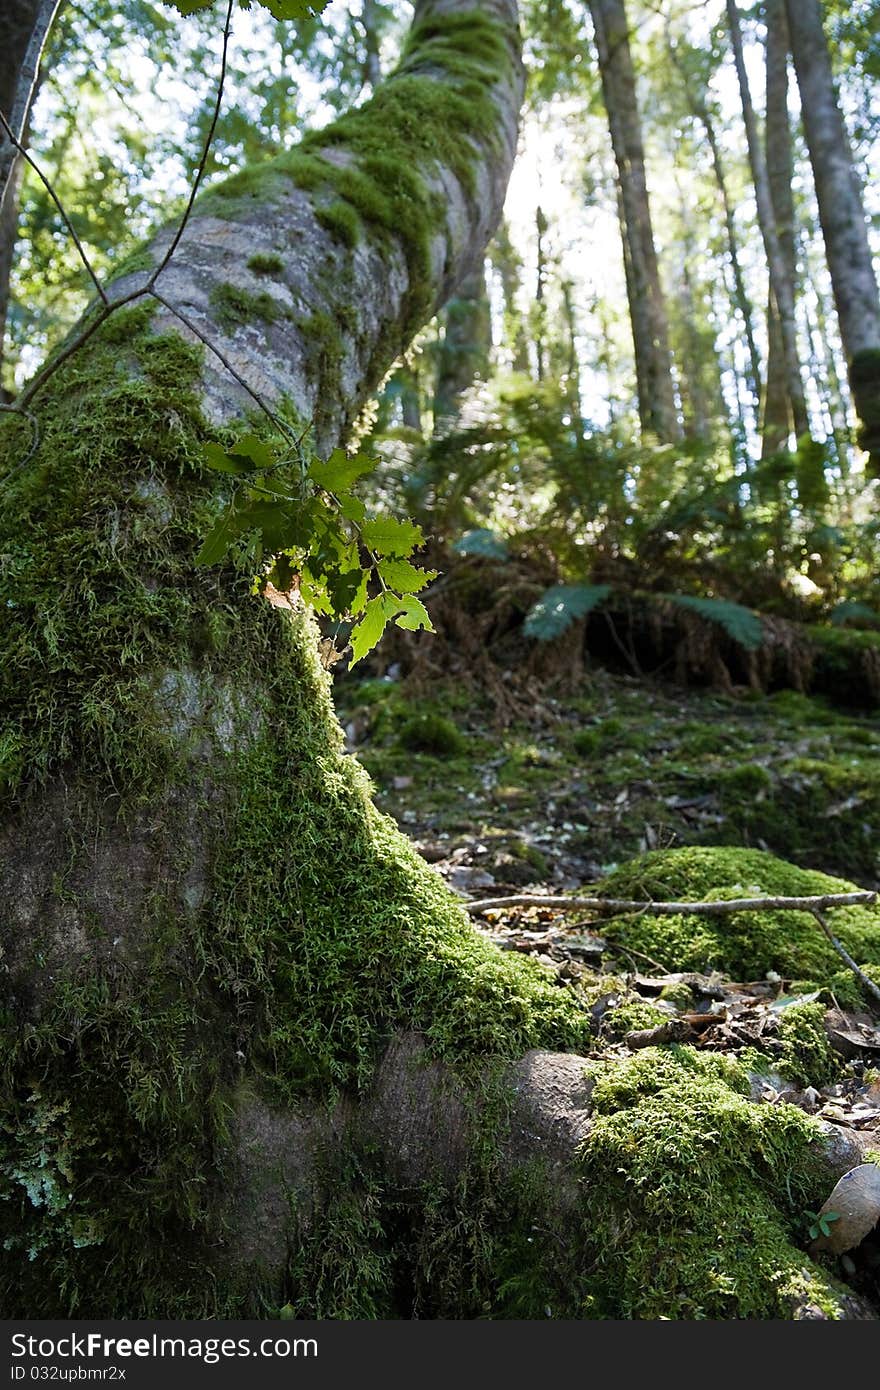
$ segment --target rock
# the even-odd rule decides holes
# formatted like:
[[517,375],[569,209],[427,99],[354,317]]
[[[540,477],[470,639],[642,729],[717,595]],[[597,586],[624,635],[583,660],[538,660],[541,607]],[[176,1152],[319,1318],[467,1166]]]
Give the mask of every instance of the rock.
[[[835,1186],[818,1214],[819,1236],[812,1242],[811,1251],[827,1251],[838,1255],[859,1245],[880,1220],[880,1167],[872,1163],[862,1163],[845,1173]],[[823,1216],[827,1223],[823,1230]]]

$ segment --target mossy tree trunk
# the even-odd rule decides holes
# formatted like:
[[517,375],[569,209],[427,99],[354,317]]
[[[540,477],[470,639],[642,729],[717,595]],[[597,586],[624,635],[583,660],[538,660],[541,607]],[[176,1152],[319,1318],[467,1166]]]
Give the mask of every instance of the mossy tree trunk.
[[[839,1308],[833,1287],[790,1242],[797,1203],[817,1205],[824,1173],[809,1120],[745,1101],[743,1074],[684,1056],[587,1074],[581,1057],[536,1050],[585,1048],[592,1032],[587,1002],[549,980],[540,965],[497,952],[476,934],[439,879],[372,805],[365,775],[345,754],[308,615],[253,598],[245,569],[197,570],[192,557],[226,494],[201,465],[201,442],[232,427],[253,403],[169,313],[142,302],[119,311],[58,372],[38,399],[40,451],[22,467],[26,422],[8,417],[2,424],[4,507],[0,528],[0,898],[3,902],[0,1194],[0,1307],[6,1316],[217,1316],[277,1310],[324,1316],[638,1315],[680,1310],[683,1287],[698,1314],[769,1315],[803,1304]],[[514,0],[420,0],[403,64],[368,105],[280,159],[232,179],[205,198],[160,286],[282,414],[315,421],[322,448],[337,442],[400,347],[480,257],[498,217],[515,143],[521,80]],[[710,1165],[706,1219],[681,1220],[682,1191],[701,1155]],[[632,1125],[662,1130],[668,1107],[668,1147],[642,1145]],[[735,1298],[724,1281],[744,1249],[754,1252]],[[717,1165],[702,1135],[724,1129]]]

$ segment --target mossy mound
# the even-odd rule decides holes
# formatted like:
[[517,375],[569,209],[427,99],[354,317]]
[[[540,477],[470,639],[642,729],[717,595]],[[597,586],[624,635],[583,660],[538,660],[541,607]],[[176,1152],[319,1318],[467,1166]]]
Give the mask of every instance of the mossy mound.
[[761,1106],[749,1101],[746,1071],[723,1058],[698,1053],[689,1048],[649,1049],[624,1062],[592,1063],[594,1124],[582,1154],[582,1172],[588,1195],[590,1248],[594,1258],[585,1294],[583,1315],[599,1318],[788,1318],[805,1302],[836,1315],[833,1283],[796,1247],[805,1237],[804,1213],[824,1190],[814,1158],[817,1130],[813,1122],[793,1106]]
[[[616,918],[603,925],[603,934],[611,943],[643,952],[672,971],[712,968],[738,979],[758,979],[773,969],[788,978],[824,980],[839,969],[840,961],[810,913],[791,911],[746,911],[718,917],[637,915]],[[763,851],[731,847],[692,847],[648,853],[618,868],[602,885],[602,894],[611,898],[678,902],[761,896],[805,896],[856,891],[857,885],[815,871],[802,869]],[[834,910],[830,920],[836,935],[858,962],[880,963],[880,909],[854,906]]]

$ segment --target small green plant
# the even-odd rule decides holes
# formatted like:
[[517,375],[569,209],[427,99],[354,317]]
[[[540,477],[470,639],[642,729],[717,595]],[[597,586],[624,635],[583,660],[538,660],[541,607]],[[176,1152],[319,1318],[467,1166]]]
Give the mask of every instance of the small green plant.
[[822,1236],[826,1238],[830,1236],[830,1224],[840,1219],[840,1214],[833,1211],[818,1213],[807,1211],[806,1216],[810,1222],[808,1234],[811,1240],[815,1240]]

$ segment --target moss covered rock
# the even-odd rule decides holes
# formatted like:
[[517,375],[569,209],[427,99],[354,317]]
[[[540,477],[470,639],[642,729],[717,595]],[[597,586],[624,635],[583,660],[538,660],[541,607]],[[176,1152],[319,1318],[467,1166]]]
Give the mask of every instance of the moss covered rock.
[[[789,978],[824,980],[838,970],[840,961],[810,913],[791,911],[745,911],[717,917],[636,915],[616,918],[603,925],[603,934],[611,943],[641,951],[673,971],[713,968],[739,979],[759,979],[772,969]],[[602,885],[602,894],[612,898],[677,902],[761,896],[804,896],[855,891],[857,885],[811,870],[801,869],[763,851],[739,848],[692,847],[648,853],[618,868]],[[834,910],[831,919],[835,933],[858,962],[880,963],[880,909],[855,906]]]

